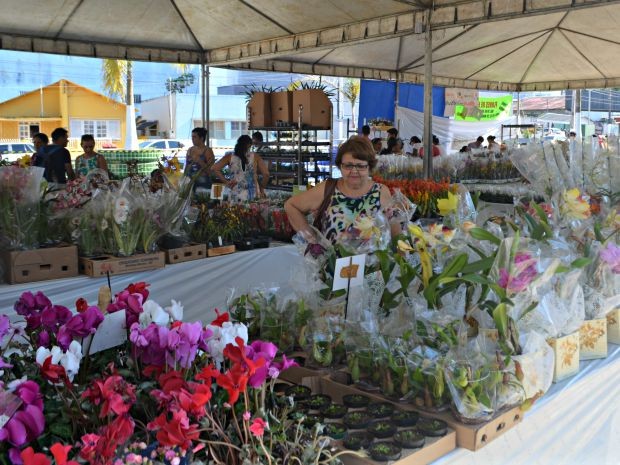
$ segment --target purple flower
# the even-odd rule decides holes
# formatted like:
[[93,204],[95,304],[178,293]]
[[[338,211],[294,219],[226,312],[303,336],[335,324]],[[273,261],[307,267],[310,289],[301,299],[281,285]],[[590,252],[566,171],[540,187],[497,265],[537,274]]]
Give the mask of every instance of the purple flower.
[[8,316],[6,315],[1,315],[0,318],[0,342],[7,335],[10,329],[10,320]]
[[509,293],[516,293],[524,291],[536,277],[538,273],[536,267],[536,260],[528,253],[520,252],[516,254],[514,262],[514,273],[511,275],[507,270],[503,268],[499,270],[499,276],[498,285],[503,288]]
[[38,347],[44,347],[49,348],[50,346],[51,339],[49,334],[45,329],[38,334],[37,339],[37,343]]
[[165,366],[166,361],[166,350],[168,346],[169,334],[168,328],[153,323],[149,324],[146,328],[142,329],[139,323],[136,323],[131,326],[130,335],[130,341],[134,344],[137,354],[145,365]]
[[320,244],[314,243],[316,244],[308,244],[308,245],[304,253],[304,256],[308,254],[312,257],[312,258],[317,259],[325,253],[326,249]]
[[84,337],[94,333],[105,317],[97,306],[89,306],[84,312],[74,315],[58,330],[57,337],[58,345],[65,351],[67,350],[73,339],[80,337]]
[[177,333],[179,337],[179,342],[176,346],[174,356],[175,361],[183,368],[189,368],[195,359],[199,346],[203,332],[202,324],[199,321],[194,323],[183,323],[172,330]]
[[271,364],[277,353],[278,349],[276,345],[270,342],[257,340],[253,342],[248,346],[246,346],[246,357],[255,362],[262,358],[266,361],[261,367],[257,368],[254,374],[249,379],[248,383],[251,387],[256,388],[260,387],[265,381],[269,375]]
[[283,353],[281,362],[275,362],[271,364],[269,374],[270,378],[277,378],[281,372],[298,365],[298,363],[293,359],[288,359]]
[[55,333],[58,327],[66,323],[70,320],[72,316],[72,312],[67,308],[63,306],[57,305],[50,305],[43,309],[41,313],[41,325],[45,328]]
[[14,305],[15,312],[22,316],[27,316],[34,312],[39,311],[47,307],[52,305],[50,300],[40,291],[33,295],[30,291],[23,293]]
[[131,327],[134,323],[139,321],[139,316],[143,311],[142,305],[144,300],[143,294],[137,293],[131,293],[127,290],[124,290],[116,296],[115,302],[108,305],[107,310],[108,313],[113,313],[117,311],[124,310],[126,311],[126,321],[127,327]]
[[615,274],[620,274],[620,247],[619,247],[611,241],[608,241],[605,248],[601,249],[600,254],[600,258],[606,263],[607,263]]
[[10,444],[18,447],[35,440],[43,433],[45,426],[45,421],[43,413],[43,402],[39,391],[39,387],[34,381],[26,381],[17,387],[14,394],[21,399],[22,404],[16,412],[0,431],[0,441],[6,441]]

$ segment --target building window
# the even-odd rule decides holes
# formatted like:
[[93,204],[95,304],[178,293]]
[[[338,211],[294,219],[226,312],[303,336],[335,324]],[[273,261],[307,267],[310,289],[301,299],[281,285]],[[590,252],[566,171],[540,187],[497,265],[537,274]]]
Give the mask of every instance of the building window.
[[108,137],[107,126],[107,121],[96,121],[96,133],[95,137],[100,138],[106,138]]
[[40,126],[38,122],[19,122],[19,136],[20,140],[30,140],[34,134],[38,133]]
[[78,136],[74,134],[70,134],[75,137],[80,137],[85,134],[90,134],[94,136],[95,132],[95,122],[93,121],[88,121],[86,120],[82,122],[82,130],[80,135]]
[[121,140],[120,127],[120,120],[89,120],[71,119],[70,122],[69,134],[70,138],[81,138],[82,135],[86,134],[90,134],[97,138],[117,140]]
[[211,121],[209,124],[209,135],[210,139],[225,139],[225,121]]
[[232,139],[236,139],[247,132],[247,122],[243,121],[232,121],[231,124],[231,137]]

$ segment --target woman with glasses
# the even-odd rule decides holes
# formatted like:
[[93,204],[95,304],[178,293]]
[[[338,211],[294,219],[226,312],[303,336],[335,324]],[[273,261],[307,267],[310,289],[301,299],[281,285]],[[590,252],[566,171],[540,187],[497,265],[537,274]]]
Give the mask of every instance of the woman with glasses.
[[99,168],[109,174],[106,160],[104,156],[95,152],[95,140],[93,135],[89,134],[84,134],[81,138],[81,146],[84,151],[84,153],[76,158],[75,163],[75,172],[77,176],[86,176],[91,170]]
[[373,147],[362,137],[354,136],[342,144],[338,150],[335,163],[342,173],[342,177],[334,180],[328,180],[307,191],[291,197],[285,204],[285,210],[292,226],[296,231],[312,236],[312,232],[306,217],[311,212],[317,216],[313,225],[322,232],[324,236],[334,244],[338,243],[341,236],[361,218],[366,217],[373,218],[386,209],[392,199],[389,190],[385,185],[374,182],[370,175],[377,162]]

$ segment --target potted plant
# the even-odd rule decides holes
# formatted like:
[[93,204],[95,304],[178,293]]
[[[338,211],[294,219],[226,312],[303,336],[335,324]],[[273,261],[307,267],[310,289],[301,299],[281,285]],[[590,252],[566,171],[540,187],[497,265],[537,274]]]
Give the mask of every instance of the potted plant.
[[390,416],[394,412],[395,408],[393,404],[386,402],[379,402],[375,403],[368,404],[367,410],[368,414],[375,418],[385,418]]
[[321,394],[314,394],[308,399],[303,403],[306,405],[312,410],[320,410],[325,407],[331,404],[331,397],[327,395]]
[[329,423],[325,426],[324,433],[328,436],[333,439],[338,440],[342,440],[347,430],[345,425],[341,423]]
[[379,442],[373,444],[369,446],[368,451],[371,456],[373,460],[385,462],[388,461],[396,460],[400,459],[402,448],[393,443],[387,442]]
[[342,400],[345,406],[352,408],[364,408],[369,404],[370,400],[367,396],[360,394],[350,394],[343,396]]
[[415,425],[418,420],[419,416],[417,412],[413,411],[397,410],[392,414],[391,419],[393,423],[400,427],[410,427]]
[[301,401],[310,398],[311,394],[311,389],[305,386],[299,385],[293,385],[285,390],[285,395],[290,396],[296,401]]
[[321,409],[321,413],[325,418],[332,419],[338,419],[344,417],[348,409],[344,405],[332,403],[326,406]]
[[353,450],[358,450],[367,448],[371,444],[373,437],[368,433],[364,431],[362,432],[348,432],[344,437],[343,442],[343,446],[348,449]]
[[381,420],[371,423],[368,427],[368,431],[376,437],[379,438],[385,438],[392,437],[397,430],[396,426],[389,421],[385,420]]
[[418,422],[416,427],[418,431],[426,436],[431,437],[439,437],[444,436],[447,432],[447,423],[441,420],[428,418],[426,417],[421,417]]
[[420,448],[424,446],[425,441],[425,437],[421,434],[415,429],[409,429],[396,432],[393,439],[395,444],[396,444],[403,448],[410,449]]
[[350,429],[363,429],[367,427],[371,420],[371,416],[367,413],[362,411],[356,411],[352,412],[349,412],[344,416],[343,421],[346,426]]

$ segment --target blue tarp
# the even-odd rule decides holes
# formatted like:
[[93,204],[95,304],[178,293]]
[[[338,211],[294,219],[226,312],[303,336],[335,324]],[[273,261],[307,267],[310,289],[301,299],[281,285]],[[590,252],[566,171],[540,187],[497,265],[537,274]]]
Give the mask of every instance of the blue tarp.
[[[358,128],[364,124],[364,119],[368,120],[379,117],[394,121],[394,105],[396,90],[396,84],[393,82],[370,80],[361,80],[359,108]],[[423,85],[415,84],[401,83],[399,86],[399,106],[415,110],[419,112],[423,112],[424,89]],[[443,87],[433,87],[433,116],[443,116],[445,104],[445,92]]]

